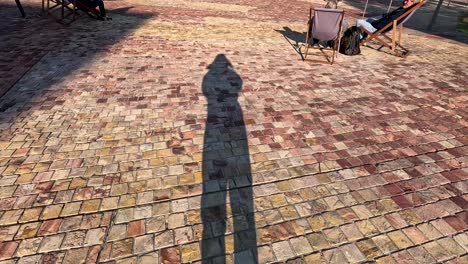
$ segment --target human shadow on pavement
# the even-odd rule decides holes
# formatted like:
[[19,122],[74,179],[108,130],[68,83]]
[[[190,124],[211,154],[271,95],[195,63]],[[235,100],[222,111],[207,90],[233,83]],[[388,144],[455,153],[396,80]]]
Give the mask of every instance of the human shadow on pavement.
[[[206,128],[204,136],[203,159],[202,169],[203,175],[203,191],[201,205],[201,214],[203,223],[202,254],[203,263],[208,263],[212,259],[216,259],[216,263],[226,263],[225,256],[233,253],[234,263],[257,263],[257,250],[252,187],[252,180],[247,135],[241,107],[238,101],[238,97],[243,85],[242,79],[234,70],[231,63],[224,54],[218,54],[212,64],[208,66],[209,72],[203,77],[202,90],[208,101]],[[228,208],[232,209],[232,217],[228,217]],[[233,241],[233,247],[230,246],[230,241]],[[226,233],[230,234],[225,237]]]

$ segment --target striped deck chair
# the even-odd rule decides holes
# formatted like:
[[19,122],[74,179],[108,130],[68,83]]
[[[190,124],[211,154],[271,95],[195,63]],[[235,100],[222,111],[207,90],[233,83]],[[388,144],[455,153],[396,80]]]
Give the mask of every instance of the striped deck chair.
[[[374,32],[370,32],[362,27],[359,28],[369,36],[365,40],[361,41],[361,46],[366,45],[371,41],[375,41],[382,45],[379,50],[384,47],[388,48],[396,55],[400,57],[405,57],[409,54],[409,50],[401,45],[401,36],[403,28],[403,24],[423,5],[425,4],[427,0],[421,0],[419,3],[415,4],[404,13],[394,20],[382,28]],[[391,33],[391,37],[387,36],[388,33]]]
[[[311,46],[311,40],[314,39],[331,43],[333,43],[332,47],[326,48],[319,47],[320,51],[327,50],[332,50],[333,54],[331,58],[330,64],[333,64],[335,56],[339,53],[337,51],[340,44],[340,39],[341,33],[342,23],[344,16],[344,11],[340,9],[334,9],[318,8],[312,9],[311,7],[309,14],[309,24],[308,22],[305,44],[306,49],[304,59],[307,57],[308,52],[309,48],[314,48],[313,43]],[[326,55],[327,59],[328,61],[328,56]]]

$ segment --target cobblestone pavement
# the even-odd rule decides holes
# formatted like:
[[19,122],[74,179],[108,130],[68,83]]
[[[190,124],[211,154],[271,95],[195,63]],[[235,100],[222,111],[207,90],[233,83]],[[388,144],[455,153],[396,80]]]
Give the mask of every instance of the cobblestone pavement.
[[[366,47],[359,56],[339,56],[334,66],[302,61],[291,44],[301,40],[310,1],[236,0],[131,0],[106,2],[113,21],[103,22],[82,18],[68,27],[33,15],[27,20],[20,19],[13,1],[0,0],[0,91],[11,88],[0,100],[0,263],[87,263],[100,262],[123,263],[251,263],[258,259],[258,263],[468,263],[467,208],[468,179],[467,78],[468,47],[464,44],[408,30],[403,36],[412,53],[405,60]],[[38,2],[25,0],[26,12],[38,13]],[[359,11],[345,6],[350,24]]]

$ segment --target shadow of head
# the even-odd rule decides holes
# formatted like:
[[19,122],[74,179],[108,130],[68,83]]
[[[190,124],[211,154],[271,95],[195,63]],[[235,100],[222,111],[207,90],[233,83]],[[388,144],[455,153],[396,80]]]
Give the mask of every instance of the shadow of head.
[[203,80],[202,87],[204,95],[209,98],[216,98],[220,102],[226,99],[230,98],[237,97],[242,88],[242,81],[239,75],[235,71],[231,63],[224,54],[218,54],[215,58],[213,62],[207,67],[209,71],[205,76]]
[[232,64],[231,63],[224,54],[218,54],[215,58],[213,62],[208,66],[208,69],[213,70],[223,69],[227,70],[228,68],[232,68]]

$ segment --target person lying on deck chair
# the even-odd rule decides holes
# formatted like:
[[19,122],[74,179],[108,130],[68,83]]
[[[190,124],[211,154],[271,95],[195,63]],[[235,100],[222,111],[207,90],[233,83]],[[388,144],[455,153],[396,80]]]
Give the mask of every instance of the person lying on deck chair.
[[[91,17],[100,20],[111,20],[111,18],[106,16],[106,11],[103,0],[68,0],[72,3],[76,2],[76,6],[81,10],[85,12]],[[97,6],[99,9],[98,11],[96,8]]]
[[[365,19],[360,19],[356,21],[356,27],[362,27],[372,33],[384,27],[403,14],[408,10],[415,4],[419,1],[417,0],[404,0],[403,4],[404,5],[394,10],[389,13],[376,17],[372,17]],[[361,35],[361,41],[366,37]]]

